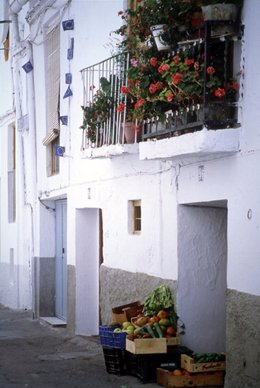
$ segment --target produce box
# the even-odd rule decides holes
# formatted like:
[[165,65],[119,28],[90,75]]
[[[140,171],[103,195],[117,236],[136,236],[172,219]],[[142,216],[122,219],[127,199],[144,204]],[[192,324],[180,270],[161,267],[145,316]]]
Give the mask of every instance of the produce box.
[[184,375],[178,376],[174,376],[172,372],[161,368],[157,368],[157,384],[167,388],[184,387],[207,387],[212,386],[219,387],[223,387],[224,381],[224,372],[220,371],[214,372],[199,373],[193,374],[189,376]]
[[176,346],[180,344],[180,334],[177,333],[176,337],[166,338],[147,338],[141,339],[143,338],[137,338],[133,340],[126,338],[126,350],[134,354],[146,354],[163,353],[167,353],[167,347],[170,346]]
[[151,354],[158,353],[158,354],[167,352],[167,345],[166,338],[150,338],[130,340],[126,337],[126,350],[134,354]]
[[123,332],[114,333],[114,331],[115,327],[111,326],[99,326],[99,332],[100,342],[102,346],[107,346],[119,349],[125,349],[126,345],[126,337],[127,333]]
[[130,321],[132,317],[134,317],[141,313],[142,313],[143,307],[139,301],[138,301],[112,308],[112,320],[113,322],[121,324],[126,321]]
[[192,373],[204,372],[217,371],[224,371],[226,366],[225,361],[213,361],[204,363],[204,362],[200,363],[196,363],[193,358],[185,354],[181,354],[181,368],[182,368]]

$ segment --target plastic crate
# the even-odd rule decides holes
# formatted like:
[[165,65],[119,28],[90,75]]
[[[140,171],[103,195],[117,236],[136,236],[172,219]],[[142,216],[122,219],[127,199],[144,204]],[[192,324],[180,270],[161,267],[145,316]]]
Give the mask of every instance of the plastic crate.
[[126,351],[125,354],[126,366],[127,374],[136,377],[138,372],[138,356],[129,352],[130,351]]
[[173,356],[165,354],[136,355],[126,351],[125,356],[126,364],[126,368],[127,374],[137,377],[141,380],[142,383],[152,383],[156,382],[156,369],[161,366],[165,366],[172,367],[172,369],[176,368],[176,364]]
[[99,332],[100,342],[102,346],[108,346],[114,348],[121,349],[125,349],[126,345],[126,337],[127,333],[124,332],[114,333],[115,326],[111,327],[112,326],[99,326]]
[[122,375],[126,374],[127,372],[125,356],[125,351],[124,349],[120,349],[108,347],[103,346],[103,351],[106,368],[106,371],[111,374]]

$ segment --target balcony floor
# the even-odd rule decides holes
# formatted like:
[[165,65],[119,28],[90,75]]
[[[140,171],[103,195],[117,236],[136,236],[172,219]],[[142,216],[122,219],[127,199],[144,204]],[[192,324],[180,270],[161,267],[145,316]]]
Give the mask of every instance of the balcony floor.
[[210,159],[219,156],[223,156],[233,154],[239,151],[239,141],[240,129],[236,128],[216,130],[210,130],[204,128],[200,131],[195,132],[158,140],[152,140],[139,143],[139,156],[140,160],[167,159],[169,158],[174,159],[196,159],[201,160]]

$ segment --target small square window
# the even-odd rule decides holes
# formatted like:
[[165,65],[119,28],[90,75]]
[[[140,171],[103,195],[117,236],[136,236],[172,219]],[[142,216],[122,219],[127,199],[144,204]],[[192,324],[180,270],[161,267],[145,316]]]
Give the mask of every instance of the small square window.
[[130,229],[129,227],[129,232],[133,234],[140,234],[141,232],[141,200],[131,200],[133,201],[129,201],[130,206],[129,207],[129,223]]

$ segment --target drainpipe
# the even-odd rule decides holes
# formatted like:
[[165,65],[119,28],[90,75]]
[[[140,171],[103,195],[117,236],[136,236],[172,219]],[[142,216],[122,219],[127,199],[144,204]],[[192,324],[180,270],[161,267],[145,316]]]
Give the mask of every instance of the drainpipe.
[[[29,266],[30,278],[32,280],[31,264],[34,254],[34,218],[36,202],[36,196],[35,192],[37,183],[36,148],[35,112],[34,102],[35,100],[33,71],[26,74],[27,84],[28,108],[28,133],[22,133],[17,136],[17,141],[20,152],[20,176],[18,175],[20,179],[20,186],[23,185],[24,193],[23,203],[19,202],[21,206],[29,207],[31,221],[31,235],[30,239],[31,243],[30,250],[30,268]],[[22,59],[25,63],[29,60],[32,62],[32,50],[30,42],[21,42],[19,31],[18,15],[22,8],[29,0],[14,0],[9,7],[9,13],[12,24],[12,60],[14,79],[14,86],[16,118],[17,120],[21,118],[23,113],[20,95],[20,71],[23,71],[20,56],[21,51],[26,50],[26,59]],[[29,191],[27,181],[28,171],[26,171],[24,153],[24,141],[26,135],[30,154],[30,176],[31,180],[30,189]],[[23,211],[20,215],[21,224],[23,225],[24,221]],[[18,242],[23,244],[24,236],[22,228],[22,236],[20,242],[18,237]],[[18,305],[20,305],[19,296],[18,292]],[[19,287],[19,272],[18,274],[18,289]],[[19,230],[21,225],[18,224]],[[30,280],[30,286],[32,285]]]

